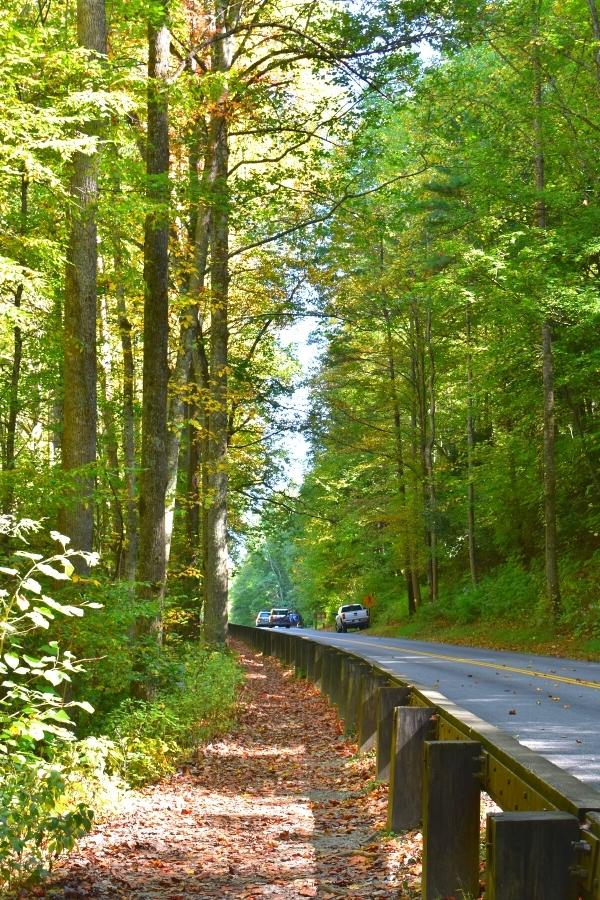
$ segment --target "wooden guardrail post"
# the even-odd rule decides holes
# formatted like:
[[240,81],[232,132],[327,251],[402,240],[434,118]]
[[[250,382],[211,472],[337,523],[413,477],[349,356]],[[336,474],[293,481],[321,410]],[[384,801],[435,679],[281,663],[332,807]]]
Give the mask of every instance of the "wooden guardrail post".
[[395,707],[402,706],[408,704],[411,692],[410,687],[382,687],[379,692],[379,704],[377,716],[377,760],[376,765],[377,779],[384,782],[390,781],[390,765]]
[[307,679],[313,682],[315,681],[315,664],[316,644],[311,640],[302,640],[306,647],[306,675]]
[[340,656],[340,675],[338,689],[336,695],[336,705],[338,709],[339,718],[345,722],[347,714],[347,686],[352,659],[345,651],[341,651]]
[[378,693],[380,688],[389,685],[389,680],[384,676],[379,675],[369,670],[361,677],[360,690],[360,697],[358,738],[359,752],[367,752],[376,746],[378,709],[379,704]]
[[443,897],[461,896],[477,897],[479,892],[479,861],[481,745],[475,741],[425,741],[423,807],[423,871],[422,894],[423,900],[438,900]]
[[571,871],[575,858],[574,848],[579,838],[579,823],[577,817],[561,812],[508,812],[489,814],[487,818],[487,844],[488,850],[486,888],[486,900],[550,900],[566,900],[577,896],[576,881]]
[[331,679],[331,647],[324,645],[323,647],[321,680],[320,689],[321,693],[329,697],[329,691]]
[[322,690],[323,677],[324,645],[318,641],[315,645],[314,674],[313,680],[317,689]]
[[304,642],[295,636],[290,636],[293,649],[293,660],[295,673],[297,677],[305,677],[304,655],[303,657]]
[[342,719],[342,711],[344,703],[345,689],[345,678],[346,670],[345,666],[346,654],[343,650],[336,649],[333,656],[331,691],[331,700],[338,710],[338,716]]
[[436,724],[432,708],[420,707],[399,706],[394,709],[391,746],[390,775],[387,826],[393,832],[417,827],[422,822],[423,786],[423,761],[425,741],[435,738]]
[[360,709],[361,681],[363,677],[368,671],[368,666],[355,658],[351,658],[349,664],[346,685],[345,715],[344,718],[344,733],[347,735],[356,733],[358,728]]

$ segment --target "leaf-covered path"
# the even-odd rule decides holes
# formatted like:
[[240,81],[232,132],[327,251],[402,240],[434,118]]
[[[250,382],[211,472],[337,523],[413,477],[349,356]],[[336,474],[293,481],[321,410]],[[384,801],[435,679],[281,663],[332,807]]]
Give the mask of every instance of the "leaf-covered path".
[[335,898],[407,898],[419,896],[419,834],[393,839],[385,835],[386,788],[373,784],[374,763],[372,757],[355,758],[356,745],[344,739],[334,711],[312,686],[293,677],[274,660],[255,655],[240,644],[237,649],[247,673],[238,725],[233,732],[200,750],[196,761],[171,778],[136,794],[119,815],[99,825],[59,867],[41,895],[49,897],[121,897],[175,900],[186,898]]

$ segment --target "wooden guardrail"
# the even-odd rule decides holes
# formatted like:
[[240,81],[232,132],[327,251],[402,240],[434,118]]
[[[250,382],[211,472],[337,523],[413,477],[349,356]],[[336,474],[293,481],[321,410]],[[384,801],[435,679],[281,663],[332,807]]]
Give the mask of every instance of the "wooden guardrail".
[[503,811],[486,816],[486,900],[600,900],[600,794],[487,722],[460,708],[439,693],[405,681],[357,655],[313,639],[302,633],[229,625],[230,634],[294,667],[297,674],[312,680],[337,708],[347,733],[356,733],[361,751],[377,748],[377,779],[389,782],[388,827],[394,831],[422,826],[424,846],[422,898],[429,900],[451,897],[476,898],[479,892],[480,824],[480,793],[485,791]]

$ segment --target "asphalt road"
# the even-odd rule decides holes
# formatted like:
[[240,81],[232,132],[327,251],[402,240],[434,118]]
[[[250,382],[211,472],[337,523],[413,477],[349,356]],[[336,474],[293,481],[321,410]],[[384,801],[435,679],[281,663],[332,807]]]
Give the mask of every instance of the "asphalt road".
[[402,678],[439,692],[458,705],[517,738],[523,745],[539,753],[584,782],[600,789],[600,664],[445,644],[369,636],[364,630],[341,635],[304,628],[299,634],[350,650]]

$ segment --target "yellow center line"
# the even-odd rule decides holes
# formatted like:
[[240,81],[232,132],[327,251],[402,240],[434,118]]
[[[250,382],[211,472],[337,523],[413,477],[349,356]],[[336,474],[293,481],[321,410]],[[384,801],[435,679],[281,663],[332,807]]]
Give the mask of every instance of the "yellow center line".
[[543,678],[560,683],[600,690],[600,682],[583,680],[566,676],[513,666],[501,663],[495,663],[453,656],[420,650],[412,650],[402,647],[383,644],[374,645],[373,641],[365,641],[355,640],[352,644],[360,644],[374,649],[381,648],[395,651],[397,653],[408,653],[417,657],[424,656],[440,660],[499,670],[532,677]]

